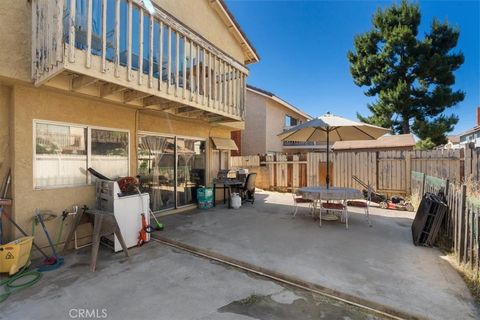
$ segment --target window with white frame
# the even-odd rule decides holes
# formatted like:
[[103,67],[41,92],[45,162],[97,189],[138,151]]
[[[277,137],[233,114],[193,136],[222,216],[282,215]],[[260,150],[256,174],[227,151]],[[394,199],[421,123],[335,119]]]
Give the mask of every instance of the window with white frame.
[[128,175],[129,171],[129,132],[115,129],[101,128],[69,124],[34,121],[35,146],[34,155],[34,188],[43,188],[85,185],[92,181],[87,173],[87,169],[91,167],[108,177],[115,178]]

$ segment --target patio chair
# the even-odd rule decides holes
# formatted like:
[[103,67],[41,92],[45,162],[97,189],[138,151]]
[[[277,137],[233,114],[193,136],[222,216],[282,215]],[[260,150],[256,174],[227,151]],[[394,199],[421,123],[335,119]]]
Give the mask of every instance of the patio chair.
[[299,204],[308,203],[308,206],[310,210],[310,214],[313,215],[313,207],[314,201],[310,199],[303,198],[302,196],[297,195],[295,191],[293,192],[292,193],[293,200],[294,202],[294,206],[293,217],[295,217],[297,213]]
[[347,206],[362,208],[364,209],[364,213],[367,221],[369,225],[369,227],[372,227],[372,225],[371,221],[369,217],[369,207],[368,200],[366,201],[356,201],[352,200],[354,201],[347,201]]
[[242,198],[242,202],[250,202],[253,204],[255,200],[255,182],[257,174],[255,173],[249,173],[246,179],[243,189],[240,190],[241,198]]
[[[341,222],[345,222],[345,226],[347,231],[349,227],[348,224],[348,210],[346,201],[334,202],[322,202],[322,195],[320,192],[320,198],[318,199],[319,217],[319,225],[321,228],[322,224],[322,211],[341,213]],[[314,206],[314,208],[316,207],[318,206]]]

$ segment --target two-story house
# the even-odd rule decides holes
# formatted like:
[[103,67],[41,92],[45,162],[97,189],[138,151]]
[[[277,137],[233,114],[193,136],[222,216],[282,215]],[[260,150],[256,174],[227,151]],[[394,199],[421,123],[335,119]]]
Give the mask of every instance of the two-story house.
[[476,112],[476,124],[474,127],[459,134],[459,145],[462,147],[466,145],[471,143],[476,147],[480,147],[480,107],[477,107]]
[[222,0],[15,0],[0,7],[0,122],[0,180],[11,167],[14,220],[26,228],[29,224],[35,208],[48,209],[57,213],[76,204],[94,205],[95,191],[87,169],[91,167],[110,177],[142,175],[150,189],[151,206],[154,211],[177,209],[194,204],[195,187],[210,184],[220,165],[220,152],[227,156],[229,152],[222,141],[230,139],[231,131],[245,128],[245,95],[248,72],[246,65],[260,60],[257,53]]
[[244,155],[267,154],[286,152],[296,153],[322,147],[313,143],[282,142],[277,135],[283,131],[303,122],[310,120],[311,116],[270,92],[247,84],[245,107],[245,116],[246,122],[244,131],[233,133],[232,137],[236,142],[240,149],[238,154]]

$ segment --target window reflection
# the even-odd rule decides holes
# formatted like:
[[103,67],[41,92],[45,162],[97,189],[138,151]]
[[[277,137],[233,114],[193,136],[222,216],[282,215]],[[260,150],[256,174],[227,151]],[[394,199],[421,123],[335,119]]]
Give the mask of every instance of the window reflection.
[[86,184],[87,155],[86,148],[87,133],[86,128],[60,125],[37,123],[36,127],[35,166],[35,173],[34,178],[36,187],[74,185]]

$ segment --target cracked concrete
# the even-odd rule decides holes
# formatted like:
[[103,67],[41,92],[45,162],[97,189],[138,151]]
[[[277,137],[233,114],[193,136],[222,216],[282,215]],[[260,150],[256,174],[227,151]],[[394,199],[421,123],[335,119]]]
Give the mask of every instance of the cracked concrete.
[[444,258],[441,252],[435,248],[415,247],[412,243],[410,226],[413,218],[413,213],[372,208],[371,213],[373,227],[369,228],[362,213],[350,213],[350,229],[346,231],[343,224],[336,222],[324,222],[322,229],[309,217],[307,208],[300,209],[300,215],[293,220],[291,195],[272,192],[259,192],[255,206],[247,203],[238,210],[228,209],[222,205],[206,211],[197,210],[186,214],[163,217],[167,229],[160,235],[174,240],[291,276],[335,290],[362,298],[425,318],[438,319],[480,319],[480,313],[463,280]]
[[[97,311],[96,318],[102,318],[104,310],[107,319],[159,319],[172,320],[209,319],[227,320],[268,319],[289,320],[293,318],[304,318],[303,315],[324,314],[327,319],[348,317],[354,319],[375,319],[363,311],[325,298],[307,295],[308,299],[292,289],[200,257],[151,241],[142,247],[130,250],[131,257],[127,260],[122,253],[114,254],[105,248],[101,248],[96,273],[89,272],[89,247],[65,256],[66,264],[59,269],[45,273],[41,280],[32,287],[16,292],[5,302],[0,305],[0,319],[45,320],[78,318],[79,310]],[[228,305],[251,296],[256,295],[270,299],[260,305],[252,305],[245,309],[227,309]],[[290,310],[278,314],[277,310]],[[300,309],[298,299],[303,301]]]

